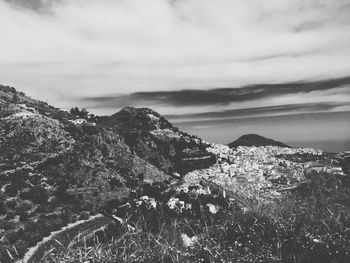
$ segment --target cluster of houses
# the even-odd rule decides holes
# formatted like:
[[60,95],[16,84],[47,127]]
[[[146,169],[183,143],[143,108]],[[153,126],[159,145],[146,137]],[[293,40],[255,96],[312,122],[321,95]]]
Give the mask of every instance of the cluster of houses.
[[232,149],[225,145],[216,144],[212,144],[208,151],[217,156],[217,163],[206,169],[192,171],[184,176],[184,180],[187,185],[195,184],[202,180],[214,183],[231,192],[237,193],[241,192],[247,196],[279,196],[281,191],[297,187],[302,182],[305,180],[305,173],[312,171],[323,172],[334,174],[343,174],[342,168],[335,166],[331,163],[319,162],[295,162],[282,157],[286,155],[304,154],[317,156],[321,156],[324,152],[318,149],[306,148],[288,148],[273,146],[249,147],[240,146],[234,149]]

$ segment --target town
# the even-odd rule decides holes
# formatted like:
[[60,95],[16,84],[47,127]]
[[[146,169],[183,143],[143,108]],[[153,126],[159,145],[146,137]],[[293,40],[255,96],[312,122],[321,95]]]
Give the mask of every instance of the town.
[[[183,179],[184,181],[182,188],[192,185],[197,185],[202,181],[213,183],[223,188],[227,193],[238,194],[243,194],[249,197],[255,197],[264,199],[279,196],[283,191],[295,188],[305,181],[305,173],[313,172],[323,172],[331,174],[345,175],[341,167],[335,166],[332,161],[326,158],[327,153],[319,149],[307,148],[292,148],[273,146],[250,147],[240,146],[234,149],[224,145],[212,143],[207,150],[217,156],[217,163],[207,169],[195,170],[185,175]],[[294,156],[301,156],[298,161],[290,159]],[[308,161],[311,157],[315,157],[315,161]],[[322,162],[318,160],[326,159]]]

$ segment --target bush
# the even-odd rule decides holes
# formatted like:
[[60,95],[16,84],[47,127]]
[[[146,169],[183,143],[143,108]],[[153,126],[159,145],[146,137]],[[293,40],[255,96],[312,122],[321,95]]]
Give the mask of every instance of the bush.
[[10,220],[15,218],[16,214],[16,212],[14,211],[8,211],[5,218],[7,219],[5,220]]
[[6,186],[5,189],[5,193],[9,195],[10,196],[15,197],[17,196],[19,191],[19,187],[12,183],[12,184]]
[[29,216],[29,212],[34,208],[34,204],[31,201],[27,200],[22,201],[24,202],[19,203],[17,207],[16,208],[16,212],[20,217],[20,221],[23,222],[27,220],[28,220]]
[[17,205],[16,209],[17,214],[22,214],[28,212],[33,209],[34,205],[31,201],[27,200],[25,200],[18,204],[18,207]]
[[49,236],[54,227],[52,225],[49,220],[46,220],[42,218],[40,218],[37,222],[40,227],[41,232],[43,236]]
[[94,205],[93,202],[92,202],[89,200],[82,200],[81,203],[80,207],[81,211],[92,211],[94,209]]
[[48,200],[48,195],[45,189],[41,187],[34,187],[29,190],[20,194],[20,196],[22,199],[26,199],[38,204],[46,204]]
[[79,220],[85,220],[89,219],[90,215],[90,213],[86,211],[82,211],[79,215]]
[[41,241],[43,238],[42,234],[38,231],[26,231],[25,233],[24,231],[23,237],[22,235],[23,240],[27,241],[29,246],[35,246],[37,242]]
[[19,229],[11,231],[6,235],[8,236],[6,236],[9,241],[13,244],[14,243],[18,240],[20,240],[24,232],[23,229]]
[[0,220],[0,229],[9,230],[14,229],[15,227],[14,223],[10,222],[7,220]]
[[6,204],[7,208],[14,210],[16,208],[17,204],[17,200],[14,198],[10,198],[12,199],[7,200]]

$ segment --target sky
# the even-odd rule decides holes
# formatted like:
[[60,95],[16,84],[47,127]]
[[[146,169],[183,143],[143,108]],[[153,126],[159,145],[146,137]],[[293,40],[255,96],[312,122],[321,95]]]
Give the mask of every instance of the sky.
[[[31,96],[62,108],[83,107],[96,114],[111,114],[128,105],[150,107],[163,114],[182,128],[210,139],[226,143],[244,133],[258,133],[283,139],[288,142],[305,144],[308,132],[305,126],[319,127],[315,141],[329,141],[332,136],[346,143],[350,140],[350,122],[349,118],[350,106],[350,0],[215,0],[0,0],[0,84],[13,86]],[[281,117],[277,122],[273,131],[264,124]],[[330,128],[331,119],[337,119],[336,128]],[[300,114],[308,121],[300,121]],[[314,123],[317,114],[319,124]]]

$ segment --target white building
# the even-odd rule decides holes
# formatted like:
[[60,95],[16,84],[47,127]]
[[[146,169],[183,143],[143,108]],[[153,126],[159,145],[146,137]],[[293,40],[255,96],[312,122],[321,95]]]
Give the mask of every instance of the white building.
[[76,125],[79,125],[87,123],[87,120],[82,118],[74,120],[70,120],[70,122]]

